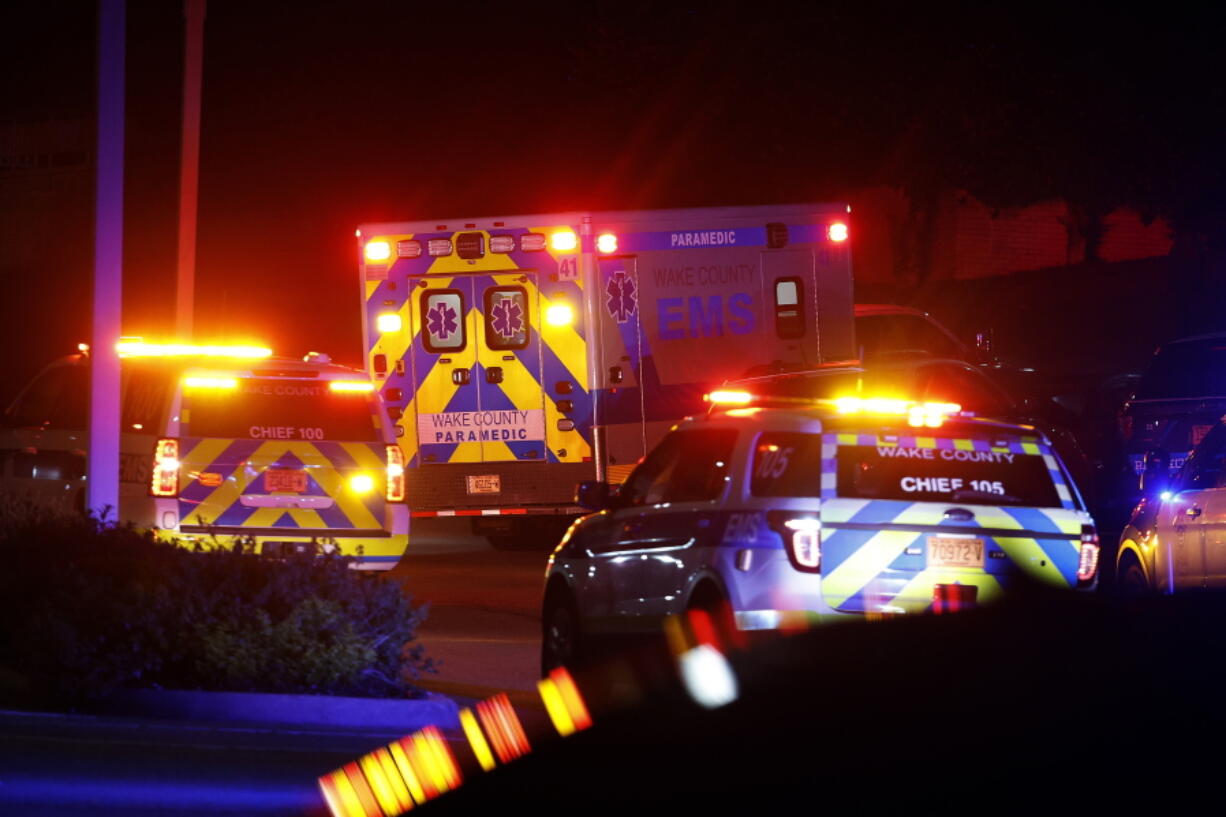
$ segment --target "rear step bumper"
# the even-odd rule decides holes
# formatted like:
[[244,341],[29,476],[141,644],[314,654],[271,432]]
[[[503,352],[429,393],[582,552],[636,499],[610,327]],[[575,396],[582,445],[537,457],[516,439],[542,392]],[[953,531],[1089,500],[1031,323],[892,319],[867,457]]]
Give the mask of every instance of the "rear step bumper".
[[181,525],[177,531],[184,534],[229,535],[244,536],[299,537],[342,538],[390,538],[393,534],[383,528],[373,529],[321,529],[269,527],[217,526]]

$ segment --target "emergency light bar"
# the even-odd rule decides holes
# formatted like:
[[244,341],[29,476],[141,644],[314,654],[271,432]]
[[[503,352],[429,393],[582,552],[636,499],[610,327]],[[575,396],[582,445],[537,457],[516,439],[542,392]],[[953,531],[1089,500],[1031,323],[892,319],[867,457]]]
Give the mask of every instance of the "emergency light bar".
[[243,345],[226,346],[222,345],[163,344],[146,343],[140,340],[122,340],[116,344],[116,352],[121,357],[189,357],[193,356],[214,357],[249,358],[257,359],[271,357],[272,350],[265,347]]
[[341,393],[364,393],[371,392],[375,389],[372,383],[364,381],[356,381],[334,380],[329,382],[329,387],[331,391]]
[[514,251],[515,247],[515,238],[511,235],[498,235],[489,237],[489,248],[491,253],[507,254]]
[[928,402],[923,403],[897,398],[875,397],[846,397],[834,399],[813,399],[758,396],[747,391],[726,389],[714,391],[705,395],[704,399],[715,407],[735,407],[746,406],[756,402],[809,407],[830,406],[840,415],[861,414],[906,417],[910,426],[939,428],[948,417],[962,412],[961,405],[954,403]]
[[199,376],[188,376],[184,378],[184,386],[191,388],[235,389],[237,386],[237,379],[233,377]]
[[709,402],[716,405],[748,405],[753,399],[753,395],[746,391],[724,390],[718,390],[705,395],[705,399]]
[[526,233],[520,237],[520,246],[522,251],[540,251],[546,249],[546,238],[543,234],[535,233]]
[[385,261],[389,259],[391,255],[391,248],[389,242],[381,240],[377,241],[371,241],[366,244],[364,250],[366,260],[374,262]]
[[550,238],[550,244],[553,250],[565,252],[575,250],[578,245],[578,239],[576,233],[570,230],[562,230],[552,234]]

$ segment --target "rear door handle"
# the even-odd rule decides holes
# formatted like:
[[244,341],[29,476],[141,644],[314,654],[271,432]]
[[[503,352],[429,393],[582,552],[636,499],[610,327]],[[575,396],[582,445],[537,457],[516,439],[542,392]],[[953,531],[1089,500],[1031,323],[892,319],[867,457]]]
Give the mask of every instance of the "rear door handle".
[[1185,512],[1188,517],[1192,518],[1196,518],[1200,516],[1203,512],[1201,508],[1196,506],[1191,506]]
[[969,509],[958,507],[953,507],[945,510],[943,515],[945,519],[951,519],[959,521],[972,521],[975,517],[973,512]]

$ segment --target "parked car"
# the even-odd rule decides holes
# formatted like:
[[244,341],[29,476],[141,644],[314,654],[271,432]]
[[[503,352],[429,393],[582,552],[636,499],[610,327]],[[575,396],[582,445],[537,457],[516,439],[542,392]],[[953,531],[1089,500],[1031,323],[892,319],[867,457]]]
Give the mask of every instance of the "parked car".
[[1120,429],[1125,442],[1127,463],[1131,467],[1125,483],[1135,499],[1139,497],[1139,478],[1144,469],[1147,455],[1153,452],[1162,452],[1172,474],[1178,471],[1191,451],[1226,412],[1226,333],[1215,333],[1184,338],[1162,344],[1156,351],[1142,375],[1120,418]]
[[856,342],[861,360],[867,361],[890,357],[922,356],[959,359],[974,363],[983,357],[977,350],[967,346],[942,324],[926,312],[917,308],[895,304],[857,303],[854,308]]
[[1169,474],[1169,462],[1161,453],[1152,454],[1146,462],[1141,482],[1143,497],[1121,535],[1117,559],[1117,589],[1126,596],[1135,596],[1191,589],[1226,589],[1226,422],[1219,421],[1204,434],[1172,478]]

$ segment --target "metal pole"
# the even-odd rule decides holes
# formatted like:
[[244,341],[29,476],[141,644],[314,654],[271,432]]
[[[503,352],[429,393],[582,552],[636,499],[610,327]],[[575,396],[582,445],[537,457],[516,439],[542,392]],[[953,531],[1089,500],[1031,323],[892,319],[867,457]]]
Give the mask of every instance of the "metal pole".
[[87,491],[88,509],[101,517],[111,513],[118,520],[119,433],[120,419],[120,367],[115,348],[121,333],[122,300],[125,41],[126,8],[124,0],[99,0],[98,67],[94,298],[91,355],[91,400]]
[[186,32],[181,143],[179,219],[179,230],[176,301],[176,337],[181,342],[190,342],[193,338],[194,280],[195,273],[198,196],[199,141],[201,99],[203,40],[206,0],[185,0]]

